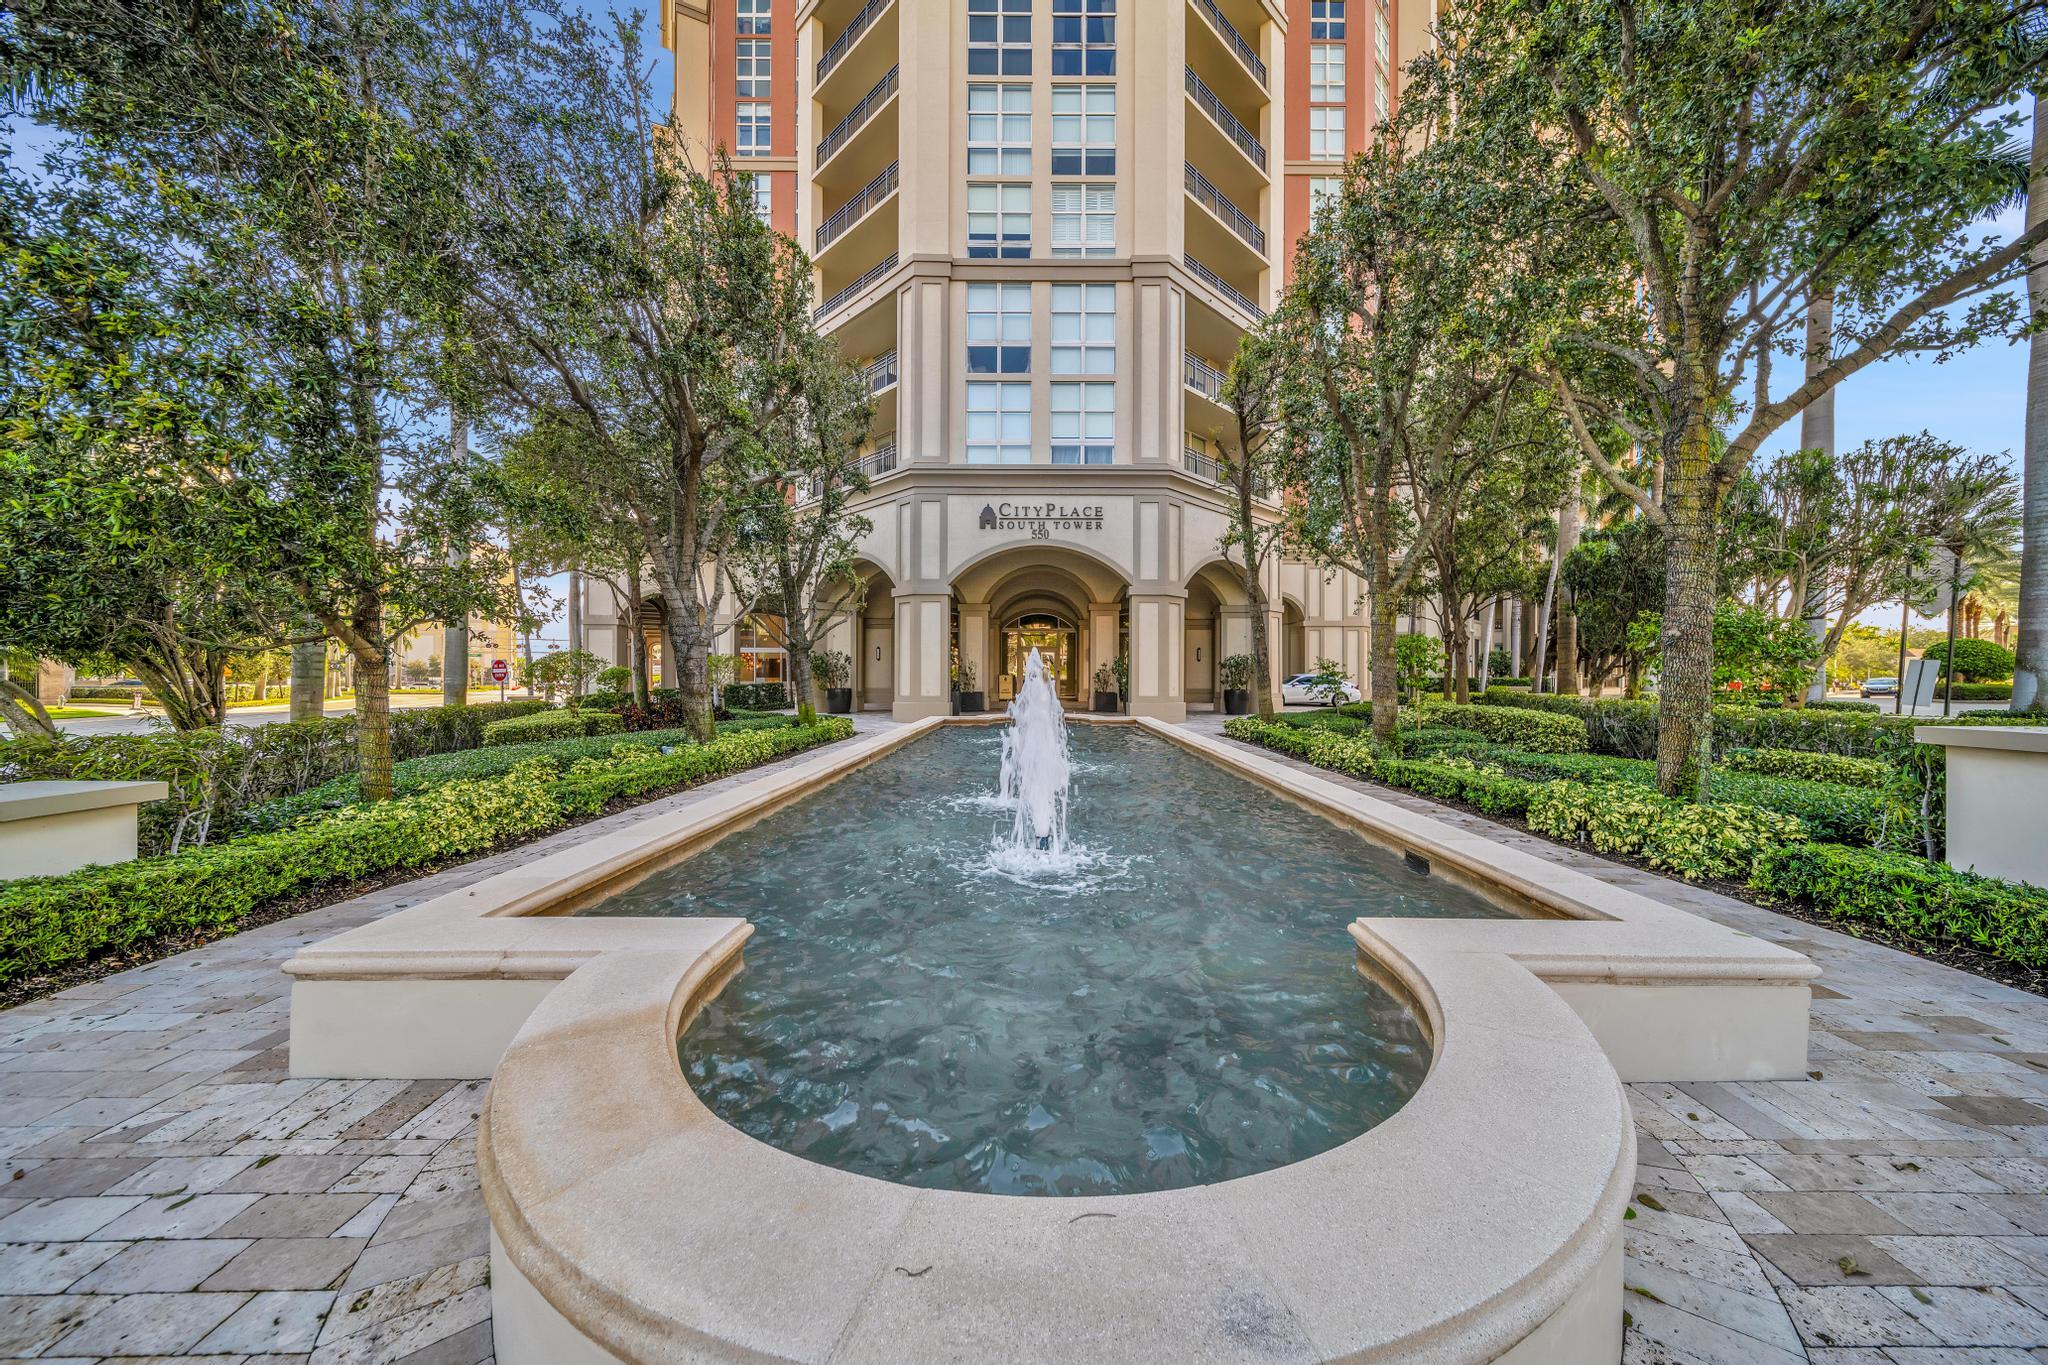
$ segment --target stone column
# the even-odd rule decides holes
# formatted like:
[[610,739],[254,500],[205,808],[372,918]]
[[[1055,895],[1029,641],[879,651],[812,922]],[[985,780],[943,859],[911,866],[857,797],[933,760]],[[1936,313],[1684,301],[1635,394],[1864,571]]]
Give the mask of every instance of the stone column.
[[971,667],[974,680],[971,690],[985,692],[991,705],[995,701],[989,644],[989,628],[990,608],[987,603],[963,603],[957,605],[958,652],[962,666]]
[[900,722],[950,714],[950,594],[899,592],[894,595],[896,664],[893,715]]
[[1131,647],[1129,712],[1177,723],[1186,717],[1183,674],[1185,592],[1142,594],[1134,591],[1129,598]]
[[1122,620],[1122,604],[1113,601],[1090,603],[1088,607],[1089,641],[1085,663],[1086,673],[1079,681],[1078,696],[1092,706],[1094,669],[1105,665],[1113,667],[1119,651]]
[[324,712],[327,648],[325,638],[293,646],[291,654],[289,681],[289,718],[295,721],[321,718]]

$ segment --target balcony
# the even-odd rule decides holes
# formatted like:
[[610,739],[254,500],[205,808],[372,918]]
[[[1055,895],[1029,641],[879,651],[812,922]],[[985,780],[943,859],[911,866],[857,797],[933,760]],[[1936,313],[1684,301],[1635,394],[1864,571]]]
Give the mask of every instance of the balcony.
[[1184,386],[1219,406],[1227,406],[1222,396],[1227,380],[1226,374],[1196,354],[1189,352],[1184,355]]
[[[894,471],[897,465],[897,454],[893,431],[875,447],[855,462],[854,471],[860,476],[870,480]],[[802,479],[797,488],[796,502],[801,505],[816,501],[821,497],[824,487],[823,481],[816,477]]]
[[[1231,472],[1225,465],[1201,450],[1183,446],[1183,467],[1189,473],[1207,482],[1234,489],[1236,485],[1231,477]],[[1273,502],[1272,487],[1263,481],[1255,481],[1253,488],[1253,497],[1264,502]]]
[[1246,39],[1226,18],[1215,0],[1190,0],[1191,5],[1202,15],[1208,29],[1262,91],[1269,88],[1268,68],[1259,56],[1255,45]]
[[815,231],[814,256],[821,256],[836,242],[843,239],[876,209],[895,195],[899,186],[899,163],[892,162],[884,171],[866,184],[827,218]]
[[821,103],[819,127],[835,121],[831,114],[873,86],[897,60],[898,21],[895,0],[867,0],[827,46],[815,65],[816,75],[810,95]]
[[[893,65],[884,75],[825,136],[817,145],[814,172],[822,174],[838,153],[848,146],[859,133],[873,122],[877,113],[890,103],[899,88],[899,67]],[[885,139],[893,148],[894,137]]]
[[1184,66],[1184,87],[1188,96],[1206,115],[1217,131],[1221,132],[1263,175],[1268,169],[1267,151],[1250,129],[1240,121],[1198,75],[1192,66]]
[[1232,285],[1214,270],[1205,265],[1192,254],[1185,254],[1184,261],[1186,268],[1219,296],[1240,309],[1254,321],[1265,318],[1265,311],[1245,293]]
[[863,370],[863,376],[870,394],[878,394],[895,387],[898,383],[897,354],[892,350],[872,363]]
[[818,322],[844,305],[862,291],[897,267],[899,260],[897,253],[892,253],[825,299],[813,312],[813,322]]
[[1184,163],[1184,181],[1186,192],[1240,238],[1262,259],[1266,254],[1266,234],[1253,218],[1243,212],[1190,163]]

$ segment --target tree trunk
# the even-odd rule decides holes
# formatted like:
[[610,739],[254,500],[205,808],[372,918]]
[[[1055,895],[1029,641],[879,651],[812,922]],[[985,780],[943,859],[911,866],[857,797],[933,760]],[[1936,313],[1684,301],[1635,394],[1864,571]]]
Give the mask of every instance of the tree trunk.
[[1686,800],[1701,799],[1711,756],[1711,700],[1713,661],[1713,620],[1717,581],[1717,539],[1710,477],[1705,468],[1712,460],[1707,422],[1701,417],[1683,436],[1699,448],[1682,456],[1667,486],[1665,607],[1662,624],[1662,679],[1659,698],[1657,765],[1658,786],[1664,794]]
[[1581,528],[1581,497],[1575,472],[1568,482],[1568,493],[1559,513],[1556,589],[1556,694],[1577,696],[1581,689],[1578,654],[1577,626],[1573,594],[1562,574],[1561,566],[1575,549]]
[[1250,602],[1251,615],[1250,624],[1251,651],[1253,660],[1252,699],[1254,712],[1262,717],[1271,717],[1279,708],[1272,681],[1270,627],[1268,605],[1262,586],[1254,581],[1251,585]]
[[[2022,478],[2024,502],[2020,580],[2018,598],[2016,664],[2010,710],[2048,715],[2048,334],[2037,331],[2030,337]],[[2048,99],[2037,93],[2033,106],[2032,173],[2025,221],[2030,231],[2048,217]],[[2048,312],[2048,240],[2030,252],[2029,297],[2030,315],[2038,324]]]
[[628,571],[625,582],[627,619],[628,665],[631,672],[631,688],[635,705],[645,709],[650,703],[651,684],[645,632],[642,621],[643,601],[640,576],[636,568]]
[[1535,647],[1529,672],[1533,691],[1538,694],[1546,693],[1547,662],[1554,602],[1560,574],[1561,560],[1554,547],[1548,573],[1541,607],[1538,614]]
[[1452,616],[1452,662],[1450,696],[1457,704],[1464,705],[1470,703],[1471,637],[1468,619],[1460,612]]
[[[571,652],[584,649],[583,628],[583,577],[580,571],[572,569],[569,573],[567,613],[568,648]],[[584,691],[584,683],[579,670],[570,679],[571,698],[580,698]]]
[[[466,703],[469,677],[468,670],[469,633],[466,614],[457,621],[443,623],[442,669],[442,701],[444,705],[462,705]],[[458,410],[451,413],[450,448],[451,462],[461,466],[468,461],[468,420],[466,414]],[[448,546],[448,562],[458,568],[468,561],[470,547],[465,543]]]
[[390,800],[394,792],[393,763],[390,728],[388,661],[386,650],[366,644],[356,650],[355,709],[360,793],[365,802]]
[[0,655],[0,720],[18,737],[36,736],[50,738],[57,737],[58,730],[36,693],[33,678],[27,688],[13,681],[4,655]]
[[816,708],[811,671],[813,646],[807,627],[791,625],[793,618],[786,614],[784,631],[789,670],[788,689],[801,721],[807,723],[815,718]]
[[1398,739],[1398,698],[1396,688],[1396,605],[1391,588],[1391,573],[1385,562],[1385,552],[1383,548],[1375,554],[1374,574],[1375,582],[1371,597],[1371,633],[1369,643],[1369,680],[1372,714],[1372,729],[1375,745],[1392,746]]
[[292,646],[289,686],[290,692],[290,721],[319,720],[324,715],[327,651],[327,641],[323,638]]
[[[1826,642],[1830,628],[1821,598],[1824,587],[1821,575],[1804,566],[1801,575],[1799,601],[1790,604],[1799,609],[1809,631],[1823,646],[1803,698],[1791,698],[1792,703],[1826,701],[1828,686]],[[1831,357],[1833,292],[1831,288],[1815,293],[1809,300],[1805,342],[1805,376],[1809,379],[1825,368]],[[1835,454],[1835,392],[1831,387],[1812,401],[1801,413],[1801,449],[1819,449],[1831,457]]]

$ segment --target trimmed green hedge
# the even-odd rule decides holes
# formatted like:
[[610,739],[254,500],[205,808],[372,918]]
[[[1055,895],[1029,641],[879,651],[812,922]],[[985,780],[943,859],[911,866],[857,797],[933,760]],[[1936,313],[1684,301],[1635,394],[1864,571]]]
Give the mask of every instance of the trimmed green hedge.
[[1880,760],[1797,750],[1769,749],[1732,749],[1718,757],[1717,765],[1726,771],[1756,774],[1866,788],[1883,787],[1892,769]]
[[565,709],[548,711],[494,722],[484,727],[481,740],[484,747],[530,743],[549,740],[618,734],[624,729],[619,715],[600,710],[585,711]]
[[1230,737],[1285,753],[1323,768],[1355,776],[1368,777],[1439,799],[1460,800],[1490,814],[1521,816],[1540,785],[1458,757],[1439,759],[1386,758],[1375,755],[1369,736],[1343,733],[1329,728],[1270,723],[1255,717],[1238,717],[1225,723],[1225,733]]
[[784,684],[776,682],[732,683],[723,688],[720,700],[725,707],[735,710],[777,711],[789,707],[791,703]]
[[852,736],[851,721],[826,716],[813,725],[749,731],[665,754],[651,746],[623,744],[609,757],[582,757],[566,765],[544,758],[527,759],[495,777],[452,781],[388,802],[351,807],[276,833],[256,835],[164,857],[0,884],[0,982],[42,972],[169,934],[225,932],[262,905],[331,884],[483,851],[502,841],[555,828],[573,816],[594,813],[612,799],[710,780],[803,749]]
[[1589,746],[1589,730],[1581,719],[1568,715],[1473,704],[1463,706],[1436,702],[1426,702],[1415,709],[1424,727],[1440,726],[1477,732],[1494,742],[1537,753],[1585,753]]
[[1830,917],[1872,923],[1914,939],[1967,944],[2028,967],[2048,966],[2048,890],[1956,870],[1912,855],[1823,844],[1784,847],[1757,860],[1749,885],[1769,895],[1799,901]]
[[1747,878],[1758,858],[1787,844],[1806,841],[1807,829],[1798,817],[1740,802],[1693,804],[1674,801],[1651,790],[1618,784],[1588,784],[1562,780],[1545,784],[1530,806],[1526,818],[1531,830],[1568,842],[1590,841],[1597,851],[1643,857],[1653,867],[1677,872],[1684,877]]

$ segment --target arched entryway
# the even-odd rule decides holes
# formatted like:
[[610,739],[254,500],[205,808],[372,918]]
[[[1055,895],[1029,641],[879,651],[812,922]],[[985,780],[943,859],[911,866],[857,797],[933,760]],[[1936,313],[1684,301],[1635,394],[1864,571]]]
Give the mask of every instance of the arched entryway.
[[1077,621],[1056,611],[1038,610],[1017,613],[1002,621],[999,633],[1001,645],[996,662],[1012,686],[1000,690],[1011,691],[1024,674],[1026,658],[1033,649],[1038,650],[1061,698],[1071,701],[1078,700],[1080,688],[1081,638]]
[[1249,601],[1234,565],[1214,560],[1197,570],[1189,579],[1184,611],[1182,676],[1186,703],[1192,708],[1214,708],[1221,704],[1220,660],[1231,655],[1250,652]]
[[1301,607],[1290,598],[1283,603],[1282,639],[1283,674],[1289,676],[1306,672],[1308,668],[1305,621]]
[[989,708],[999,708],[1013,698],[1022,680],[1024,661],[1034,645],[1051,668],[1059,695],[1069,705],[1086,706],[1091,699],[1093,674],[1099,666],[1110,665],[1127,650],[1126,581],[1114,567],[1084,552],[1060,546],[1011,547],[971,562],[953,581],[953,649],[955,665],[972,672]]
[[858,708],[865,710],[890,710],[896,698],[896,607],[893,581],[882,569],[866,563],[855,565],[863,586],[861,601],[851,623],[853,638],[849,652],[853,660],[852,685]]

